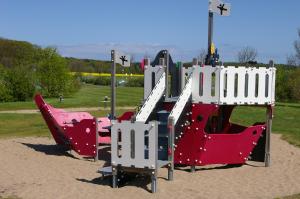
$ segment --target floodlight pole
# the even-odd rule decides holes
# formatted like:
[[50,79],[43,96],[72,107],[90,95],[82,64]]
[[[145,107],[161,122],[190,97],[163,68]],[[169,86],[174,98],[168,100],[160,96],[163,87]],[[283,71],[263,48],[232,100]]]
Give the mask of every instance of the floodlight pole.
[[111,59],[112,63],[111,68],[111,118],[112,120],[115,119],[115,115],[116,99],[116,77],[115,79],[116,73],[116,69],[115,54],[115,50],[112,50],[111,53]]

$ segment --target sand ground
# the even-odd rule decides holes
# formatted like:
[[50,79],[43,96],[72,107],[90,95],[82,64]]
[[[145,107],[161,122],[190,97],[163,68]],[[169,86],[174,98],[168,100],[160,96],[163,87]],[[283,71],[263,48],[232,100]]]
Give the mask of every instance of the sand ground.
[[[148,178],[131,179],[126,185],[116,189],[111,189],[109,179],[102,180],[97,172],[98,169],[108,163],[103,160],[96,162],[90,160],[82,159],[74,153],[71,155],[55,145],[54,140],[47,138],[20,138],[0,140],[0,197],[11,196],[15,196],[26,199],[33,198],[39,199],[44,198],[54,199],[67,198],[108,198],[112,199],[147,198],[250,198],[272,198],[300,193],[300,149],[290,145],[286,142],[280,139],[280,135],[272,135],[271,167],[266,168],[261,164],[250,162],[242,167],[232,168],[228,168],[223,166],[209,167],[199,167],[195,173],[191,173],[185,169],[175,170],[174,181],[170,182],[166,180],[167,173],[165,168],[159,171],[158,192],[154,194],[149,193],[150,186]],[[102,154],[104,159],[110,156],[107,150]]]

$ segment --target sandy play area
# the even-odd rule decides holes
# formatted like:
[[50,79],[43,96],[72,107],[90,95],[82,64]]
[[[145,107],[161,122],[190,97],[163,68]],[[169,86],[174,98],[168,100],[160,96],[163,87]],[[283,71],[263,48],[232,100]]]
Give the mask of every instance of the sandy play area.
[[[161,169],[159,174],[158,187],[158,192],[154,194],[149,193],[150,186],[148,178],[131,179],[126,184],[117,189],[111,189],[109,179],[101,180],[100,175],[97,170],[108,162],[103,160],[96,162],[89,160],[81,159],[73,153],[74,157],[55,145],[54,140],[47,138],[18,138],[14,139],[0,140],[0,197],[11,196],[15,196],[26,199],[29,198],[35,198],[39,199],[44,198],[108,198],[112,199],[147,198],[182,198],[186,199],[191,198],[272,198],[300,193],[300,149],[290,145],[286,142],[280,139],[280,135],[272,135],[271,168],[266,168],[259,164],[250,163],[241,167],[231,168],[220,166],[212,168],[198,168],[195,174],[183,169],[176,170],[174,177],[174,181],[170,182],[166,180],[166,169]],[[103,153],[103,159],[110,157],[107,149]]]

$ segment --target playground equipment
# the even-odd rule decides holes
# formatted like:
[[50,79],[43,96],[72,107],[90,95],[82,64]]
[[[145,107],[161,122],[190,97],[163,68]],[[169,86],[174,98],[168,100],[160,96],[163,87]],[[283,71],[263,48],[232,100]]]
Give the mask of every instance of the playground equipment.
[[[130,172],[145,173],[151,175],[152,183],[152,191],[156,192],[156,177],[158,169],[162,167],[168,167],[168,179],[173,180],[174,165],[190,165],[193,172],[196,166],[200,166],[212,164],[243,164],[248,160],[263,162],[268,166],[270,162],[270,136],[275,93],[275,77],[276,69],[271,61],[269,67],[253,67],[213,66],[194,63],[192,67],[184,68],[181,63],[178,67],[174,64],[168,52],[164,50],[159,53],[156,60],[151,64],[149,59],[145,59],[145,68],[144,97],[143,104],[138,113],[128,112],[124,113],[121,117],[111,120],[107,117],[95,118],[88,113],[82,112],[67,112],[61,109],[56,109],[45,103],[41,96],[37,95],[35,100],[57,144],[63,145],[75,151],[81,155],[98,159],[99,144],[111,144],[111,166],[100,170],[104,175],[112,174],[112,187],[117,187],[118,177],[119,172]],[[237,106],[255,106],[266,107],[266,123],[257,123],[247,127],[231,123],[230,118],[232,111]],[[166,68],[171,79],[171,84],[166,84]],[[179,97],[175,93],[180,93]]]
[[[126,56],[116,51],[112,51],[112,81],[111,118],[94,118],[88,113],[75,113],[67,112],[61,109],[56,109],[45,103],[40,95],[35,96],[35,100],[57,144],[63,145],[83,156],[92,157],[97,160],[99,156],[99,144],[111,144],[111,166],[99,169],[103,176],[112,175],[112,187],[118,187],[118,179],[122,173],[130,172],[147,174],[151,176],[151,191],[156,193],[158,169],[164,167],[168,169],[168,180],[173,180],[174,166],[190,166],[193,173],[196,166],[215,164],[221,164],[232,165],[243,164],[248,160],[264,162],[266,167],[270,165],[270,137],[275,100],[275,78],[276,70],[271,60],[268,67],[230,66],[223,66],[219,61],[219,55],[212,51],[212,11],[209,15],[209,48],[205,64],[200,63],[195,59],[191,67],[185,67],[181,64],[174,64],[167,50],[160,51],[151,64],[149,59],[144,59],[144,89],[143,104],[138,112],[126,112],[121,117],[115,118],[115,105],[116,101],[115,80],[116,63],[128,66]],[[257,106],[266,108],[266,122],[256,123],[250,126],[244,126],[229,122],[232,112],[236,106]],[[221,14],[225,12],[223,3]]]
[[[171,78],[180,79],[176,84],[182,88],[180,96],[167,95],[165,90],[172,90],[166,86],[166,68],[175,67],[173,63],[166,65],[145,65],[145,81],[144,104],[138,113],[129,121],[112,120],[111,137],[111,146],[113,187],[117,187],[117,181],[118,171],[127,172],[137,172],[150,173],[152,180],[152,191],[156,192],[156,178],[157,170],[162,167],[168,167],[168,179],[172,181],[174,165],[189,165],[194,172],[196,166],[200,166],[212,164],[243,164],[248,160],[263,162],[268,166],[270,162],[269,144],[272,119],[272,111],[274,103],[275,70],[271,61],[270,67],[233,67],[201,65],[196,63],[190,68],[180,67],[180,73],[170,74]],[[266,123],[257,123],[247,127],[231,123],[230,118],[233,109],[238,105],[249,106],[257,106],[266,107]],[[167,51],[163,51],[165,61],[168,55]],[[151,62],[147,59],[146,64]],[[161,63],[167,63],[161,60]]]

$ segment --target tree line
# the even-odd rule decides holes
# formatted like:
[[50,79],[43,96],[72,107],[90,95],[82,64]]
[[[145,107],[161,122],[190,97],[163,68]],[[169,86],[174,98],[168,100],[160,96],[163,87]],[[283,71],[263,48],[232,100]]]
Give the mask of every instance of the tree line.
[[25,101],[33,98],[34,93],[38,92],[47,97],[56,97],[62,95],[67,95],[77,91],[80,85],[79,81],[73,76],[71,75],[67,64],[67,60],[58,54],[57,50],[54,48],[42,48],[27,42],[4,39],[0,39],[0,102],[15,101]]
[[[47,97],[57,97],[61,95],[69,95],[77,91],[80,87],[81,81],[103,85],[109,85],[110,77],[100,77],[92,80],[86,79],[78,75],[71,75],[70,72],[82,72],[105,73],[110,73],[111,69],[111,62],[88,59],[79,59],[69,57],[65,58],[60,55],[55,48],[43,48],[28,42],[3,39],[0,38],[0,102],[9,101],[24,101],[32,98],[37,91]],[[287,65],[281,64],[274,64],[277,69],[276,82],[276,101],[300,101],[300,67],[298,67],[300,63],[300,29],[298,32],[299,38],[294,42],[295,54],[288,56]],[[264,66],[268,65],[260,63],[256,64],[255,59],[258,54],[255,48],[247,47],[239,52],[237,56],[237,62],[223,63],[227,65],[237,66],[244,65]],[[131,67],[125,68],[117,65],[117,73],[130,74],[139,74],[143,73],[139,63],[132,63]],[[143,80],[141,79],[132,79],[128,80],[126,85],[135,86],[143,86]],[[205,50],[202,51],[197,59],[202,60],[205,54]],[[184,63],[184,66],[191,66],[193,63]]]

